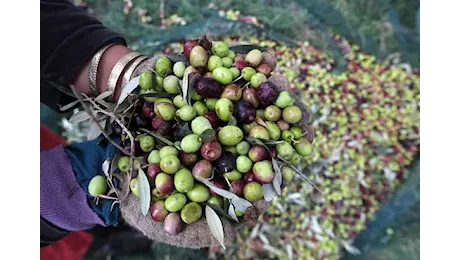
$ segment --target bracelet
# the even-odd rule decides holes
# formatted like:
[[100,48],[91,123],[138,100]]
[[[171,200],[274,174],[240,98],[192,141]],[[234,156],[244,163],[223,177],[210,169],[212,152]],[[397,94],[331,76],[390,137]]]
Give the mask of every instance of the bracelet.
[[139,56],[139,57],[135,59],[123,75],[122,84],[121,86],[123,87],[131,80],[132,76],[133,73],[138,66],[145,60],[149,58],[150,57],[144,56]]
[[113,93],[112,97],[114,97],[115,93],[115,88],[120,78],[121,74],[127,65],[134,59],[140,56],[141,54],[137,52],[131,52],[125,55],[116,63],[111,72],[107,83],[108,91],[113,91]]
[[96,96],[100,93],[98,92],[96,84],[97,72],[100,60],[103,55],[108,48],[116,44],[117,43],[114,43],[107,45],[98,51],[96,53],[93,57],[90,63],[88,79],[89,79],[89,86],[95,96]]

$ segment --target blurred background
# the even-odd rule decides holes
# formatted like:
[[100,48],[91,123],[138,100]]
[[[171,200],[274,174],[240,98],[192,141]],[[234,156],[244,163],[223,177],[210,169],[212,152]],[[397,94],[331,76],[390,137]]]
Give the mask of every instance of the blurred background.
[[[184,39],[195,38],[206,33],[210,39],[267,46],[278,56],[277,72],[285,74],[295,87],[304,92],[305,100],[314,115],[313,121],[316,131],[315,150],[303,170],[325,194],[316,193],[313,188],[301,180],[295,181],[283,191],[283,196],[274,200],[271,207],[255,227],[242,228],[232,246],[226,249],[185,250],[150,241],[128,230],[117,233],[109,237],[96,229],[90,250],[86,254],[87,259],[337,259],[419,259],[419,153],[420,147],[419,0],[311,0],[307,1],[265,0],[167,0],[141,0],[85,1],[73,0],[74,3],[99,19],[108,27],[122,34],[131,47],[147,54],[181,52]],[[70,141],[85,141],[86,125],[81,124],[73,125],[67,119],[71,114],[56,114],[41,104],[41,122]]]

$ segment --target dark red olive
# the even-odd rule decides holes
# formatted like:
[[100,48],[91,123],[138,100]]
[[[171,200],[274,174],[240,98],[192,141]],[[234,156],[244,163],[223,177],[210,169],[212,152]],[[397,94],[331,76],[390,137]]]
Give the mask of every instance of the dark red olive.
[[197,161],[198,159],[198,155],[195,153],[190,153],[180,152],[179,156],[180,160],[185,166],[190,167],[194,165]]
[[152,119],[152,124],[151,124],[154,131],[162,135],[169,135],[171,134],[172,124],[171,122],[166,121],[163,119],[157,116]]
[[222,91],[221,90],[221,85],[219,82],[212,78],[211,78],[204,77],[199,80],[195,86],[195,89],[197,93],[201,96],[205,98],[216,98],[220,97]]
[[[221,189],[228,190],[228,185],[225,179],[221,178],[214,178],[214,179],[210,181],[217,187]],[[213,191],[210,188],[209,191],[212,195],[219,195]]]
[[213,161],[217,160],[221,155],[222,153],[222,149],[220,144],[218,141],[214,140],[214,141],[206,143],[204,143],[201,147],[201,151],[200,149],[201,154],[206,160]]
[[249,67],[249,65],[246,61],[242,60],[236,60],[233,65],[233,67],[234,67],[241,71],[243,68],[248,67]]
[[198,42],[194,40],[187,40],[184,45],[184,50],[183,48],[184,55],[188,58],[189,58],[191,50],[196,46],[198,45]]
[[155,164],[150,165],[147,170],[149,176],[154,180],[158,173],[160,173],[162,171],[159,164],[157,163],[153,163]]
[[260,102],[260,108],[264,108],[273,103],[277,96],[277,92],[276,87],[272,82],[266,81],[261,84],[257,90],[257,95],[258,99]]
[[217,161],[217,169],[222,172],[224,173],[229,172],[235,169],[236,167],[236,159],[231,152],[223,152],[221,156]]
[[239,196],[243,196],[243,190],[246,183],[244,180],[235,180],[231,182],[231,184],[235,194]]
[[245,182],[249,182],[256,181],[255,176],[252,170],[248,172],[244,175],[244,180]]
[[142,106],[143,111],[143,115],[148,118],[153,118],[155,115],[154,111],[154,107],[152,103],[148,102],[144,102],[144,104]]
[[212,111],[209,111],[202,115],[212,124],[210,125],[214,128],[216,128],[222,123],[220,119],[218,118],[216,113]]
[[236,103],[235,110],[235,116],[238,122],[243,124],[247,124],[253,122],[256,116],[256,110],[252,104],[245,100],[241,100]]

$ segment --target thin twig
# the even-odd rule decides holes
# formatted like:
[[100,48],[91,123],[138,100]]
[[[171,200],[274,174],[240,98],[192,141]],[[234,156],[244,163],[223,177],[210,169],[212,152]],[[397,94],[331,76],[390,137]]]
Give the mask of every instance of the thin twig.
[[87,94],[82,93],[82,94],[86,99],[88,101],[99,110],[97,111],[100,112],[114,119],[119,125],[126,133],[129,136],[131,144],[130,149],[131,147],[130,155],[129,153],[130,159],[130,170],[128,173],[129,179],[131,179],[131,175],[134,169],[134,160],[137,159],[134,155],[135,146],[134,139],[133,135],[132,134],[120,120],[112,113],[110,113],[102,109],[99,105],[86,95]]
[[96,124],[99,129],[106,139],[111,143],[118,149],[122,152],[127,155],[130,155],[127,151],[118,144],[106,134],[104,130],[94,116],[90,108],[86,105],[84,101],[78,93],[73,85],[70,85],[70,87],[75,95],[77,97],[81,104],[83,108],[84,108],[91,118]]

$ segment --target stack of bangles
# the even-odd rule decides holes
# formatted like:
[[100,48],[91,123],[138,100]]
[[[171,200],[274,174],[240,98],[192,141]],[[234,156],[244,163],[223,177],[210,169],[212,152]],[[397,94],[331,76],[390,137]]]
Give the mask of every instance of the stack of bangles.
[[[134,71],[144,64],[143,62],[149,59],[150,57],[142,55],[138,52],[132,51],[123,56],[114,66],[111,71],[110,75],[107,82],[107,91],[113,91],[111,99],[115,101],[115,89],[117,85],[121,80],[121,86],[124,86],[132,79]],[[106,50],[115,44],[111,44],[104,47],[97,52],[93,57],[90,63],[89,68],[89,86],[93,94],[93,95],[97,96],[99,93],[96,86],[96,82],[97,72],[100,60]]]

